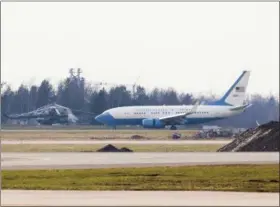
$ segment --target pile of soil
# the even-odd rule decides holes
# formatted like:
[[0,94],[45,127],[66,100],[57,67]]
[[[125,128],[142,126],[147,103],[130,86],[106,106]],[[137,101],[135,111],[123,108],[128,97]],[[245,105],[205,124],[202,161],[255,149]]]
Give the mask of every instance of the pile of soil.
[[280,129],[278,128],[280,127],[279,122],[275,121],[271,121],[271,122],[258,126],[257,128],[249,129],[244,132],[240,134],[230,143],[226,145],[219,149],[218,148],[218,152],[261,152],[259,151],[266,152],[272,152],[279,151],[279,138],[280,140],[279,133]]
[[144,139],[146,138],[143,136],[138,135],[135,135],[131,136],[131,139],[137,139],[135,140]]
[[97,150],[97,152],[133,152],[133,151],[129,149],[124,147],[120,149],[119,149],[116,147],[110,144],[107,145]]
[[119,150],[122,152],[133,152],[131,149],[124,147]]

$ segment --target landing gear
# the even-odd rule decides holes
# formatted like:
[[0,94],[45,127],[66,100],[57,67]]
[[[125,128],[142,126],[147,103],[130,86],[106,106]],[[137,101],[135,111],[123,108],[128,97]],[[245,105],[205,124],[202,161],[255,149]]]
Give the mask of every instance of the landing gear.
[[170,127],[170,130],[177,130],[177,127],[173,125]]

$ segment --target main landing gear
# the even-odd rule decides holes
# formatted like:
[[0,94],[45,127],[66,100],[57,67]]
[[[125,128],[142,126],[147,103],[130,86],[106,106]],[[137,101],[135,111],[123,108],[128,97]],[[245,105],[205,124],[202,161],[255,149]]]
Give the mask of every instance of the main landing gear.
[[177,130],[177,127],[173,125],[170,127],[170,130]]

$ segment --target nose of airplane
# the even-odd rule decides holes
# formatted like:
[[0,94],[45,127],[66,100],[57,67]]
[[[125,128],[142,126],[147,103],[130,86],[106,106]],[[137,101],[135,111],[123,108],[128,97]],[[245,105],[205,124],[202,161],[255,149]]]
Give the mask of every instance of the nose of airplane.
[[102,113],[102,114],[99,115],[95,117],[95,120],[99,122],[99,123],[106,124],[107,120],[107,114]]
[[95,119],[96,121],[101,122],[103,121],[101,121],[102,119],[102,114],[98,115],[95,117]]
[[112,124],[114,123],[114,119],[110,113],[106,112],[107,113],[103,113],[95,117],[95,120],[99,122],[99,123],[106,124]]

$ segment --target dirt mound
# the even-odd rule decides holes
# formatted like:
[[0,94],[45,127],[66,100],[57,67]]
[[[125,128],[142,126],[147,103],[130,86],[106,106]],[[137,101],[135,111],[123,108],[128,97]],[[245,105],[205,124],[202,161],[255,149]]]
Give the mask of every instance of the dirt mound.
[[97,152],[133,152],[133,151],[129,149],[124,147],[124,148],[119,149],[114,146],[110,144],[107,145],[97,150]]
[[137,140],[141,139],[145,139],[145,137],[143,136],[138,135],[135,135],[131,136],[131,139],[139,139]]
[[117,152],[120,150],[114,146],[110,144],[107,145],[97,150],[97,152]]
[[133,152],[131,149],[124,147],[119,150],[122,152]]
[[256,151],[254,152],[261,151],[279,151],[279,142],[280,136],[279,131],[280,133],[279,126],[279,122],[273,121],[270,122],[262,125],[261,125],[254,129],[249,129],[244,132],[240,134],[230,143],[224,146],[217,151],[220,152],[237,152]]

